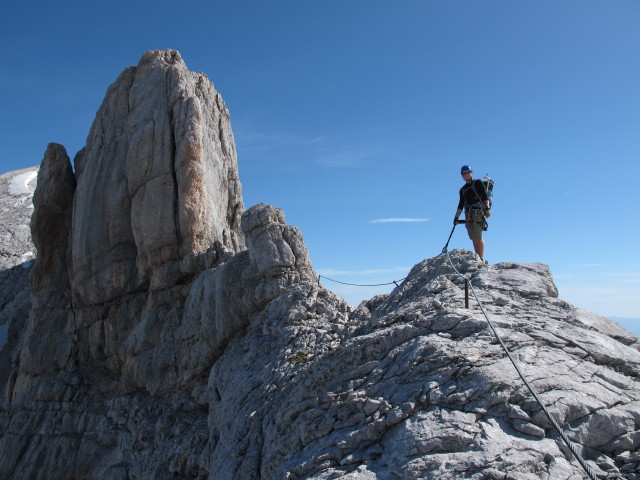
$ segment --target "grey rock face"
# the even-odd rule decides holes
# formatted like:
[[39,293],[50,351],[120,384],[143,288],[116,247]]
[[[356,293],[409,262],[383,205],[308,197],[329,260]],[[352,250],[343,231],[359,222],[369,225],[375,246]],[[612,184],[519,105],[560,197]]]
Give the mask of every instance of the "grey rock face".
[[[215,427],[208,449],[211,453],[211,478],[513,478],[582,478],[581,468],[565,452],[549,422],[526,389],[492,335],[479,308],[464,309],[463,283],[442,256],[417,264],[405,282],[388,295],[371,300],[351,313],[338,298],[310,283],[299,284],[268,305],[247,335],[231,346],[214,366],[209,380],[211,425]],[[455,266],[470,278],[495,325],[543,400],[597,472],[610,473],[637,468],[625,461],[640,447],[639,353],[637,339],[627,345],[613,338],[621,333],[610,320],[599,318],[600,332],[585,324],[584,313],[557,298],[549,270],[542,265],[501,264],[488,268],[479,265],[474,255],[462,252],[450,253]],[[510,298],[508,304],[493,301],[496,295]],[[603,351],[617,352],[607,357]]]
[[[182,388],[193,388],[209,375],[211,366],[233,339],[242,335],[250,325],[250,319],[288,287],[301,281],[315,278],[302,237],[295,227],[285,225],[282,210],[261,203],[246,211],[242,217],[242,225],[249,249],[232,256],[216,268],[205,270],[197,276],[190,288],[181,317],[171,314],[154,312],[144,316],[125,341],[127,360],[124,370],[124,383],[145,388],[154,393],[173,388],[178,385]],[[264,257],[265,253],[281,252],[280,256]],[[167,317],[175,320],[167,325]]]
[[217,242],[234,253],[244,248],[239,222],[243,211],[235,148],[227,110],[222,99],[205,76],[188,71],[177,51],[150,51],[142,57],[138,66],[126,69],[109,89],[87,139],[87,145],[81,155],[81,169],[74,204],[74,218],[71,238],[72,284],[74,300],[79,305],[94,305],[139,291],[164,276],[171,265],[190,255],[204,252]]
[[33,195],[34,212],[31,218],[31,229],[33,242],[38,252],[36,265],[33,271],[33,277],[32,292],[36,293],[50,289],[64,291],[69,290],[69,276],[67,266],[68,238],[71,227],[72,205],[76,185],[76,181],[69,158],[64,147],[58,144],[49,144],[39,170],[37,187]]
[[[38,183],[33,196],[34,211],[31,220],[32,238],[37,251],[37,259],[31,273],[31,308],[29,318],[22,334],[24,336],[18,362],[20,366],[14,386],[15,391],[21,391],[34,376],[49,371],[58,371],[66,365],[70,357],[74,330],[67,259],[72,212],[72,204],[76,183],[69,158],[64,147],[58,144],[49,144],[38,173]],[[58,334],[55,342],[43,332],[49,332]]]
[[[0,309],[10,337],[0,348],[2,396],[0,407],[0,478],[12,480],[61,478],[158,479],[455,479],[577,479],[586,477],[510,363],[477,304],[464,309],[464,282],[453,266],[469,279],[492,323],[549,410],[600,478],[640,479],[640,347],[637,338],[607,319],[575,308],[559,298],[550,271],[545,265],[505,263],[487,267],[471,252],[456,251],[420,262],[397,289],[353,307],[318,283],[300,230],[285,223],[284,211],[261,203],[244,212],[228,115],[220,97],[203,75],[188,72],[176,51],[146,53],[138,66],[127,69],[108,91],[84,149],[75,156],[75,179],[63,147],[51,143],[40,168],[32,218],[28,206],[2,210],[10,236],[5,235]],[[0,175],[0,205],[28,205],[32,195],[21,186],[37,169]],[[37,256],[34,268],[24,262],[35,249],[23,227],[30,219]]]

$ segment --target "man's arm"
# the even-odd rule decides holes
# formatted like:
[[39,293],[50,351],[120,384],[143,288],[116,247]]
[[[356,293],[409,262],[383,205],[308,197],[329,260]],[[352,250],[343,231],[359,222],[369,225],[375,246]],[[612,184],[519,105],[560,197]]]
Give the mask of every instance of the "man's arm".
[[459,217],[462,211],[462,209],[458,208],[455,215],[454,220],[454,225],[457,225],[459,221]]
[[464,204],[464,198],[462,188],[461,188],[459,192],[459,201],[456,213],[454,219],[454,225],[456,225],[459,217],[462,212],[462,211]]

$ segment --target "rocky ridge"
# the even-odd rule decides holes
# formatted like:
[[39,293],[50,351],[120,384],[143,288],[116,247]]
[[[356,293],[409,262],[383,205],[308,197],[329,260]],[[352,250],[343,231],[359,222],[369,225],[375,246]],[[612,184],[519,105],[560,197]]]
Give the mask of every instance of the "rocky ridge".
[[[559,298],[549,270],[545,265],[504,263],[486,267],[469,251],[457,251],[419,262],[396,290],[353,307],[318,283],[300,230],[286,224],[282,210],[262,203],[244,211],[229,113],[206,76],[188,71],[177,51],[148,51],[137,66],[126,69],[109,89],[83,150],[75,156],[75,174],[63,146],[50,144],[39,169],[32,216],[27,208],[1,211],[15,232],[30,218],[36,264],[25,263],[33,249],[28,231],[4,237],[1,300],[2,322],[11,333],[1,349],[0,477],[10,479],[66,478],[353,479],[471,478],[482,479],[576,479],[586,477],[516,374],[478,307],[464,308],[464,282],[450,263],[471,281],[494,325],[540,396],[599,477],[640,479],[640,346],[637,338],[610,320],[576,308]],[[2,201],[27,204],[31,191],[12,194],[6,189],[36,172],[37,168],[1,175]]]
[[[31,239],[30,222],[33,211],[32,196],[36,186],[38,167],[33,167],[0,175],[0,366],[0,385],[6,385],[10,370],[10,352],[14,349],[28,313],[30,303],[29,272],[35,256],[35,248]],[[4,405],[4,398],[0,395],[0,407]]]

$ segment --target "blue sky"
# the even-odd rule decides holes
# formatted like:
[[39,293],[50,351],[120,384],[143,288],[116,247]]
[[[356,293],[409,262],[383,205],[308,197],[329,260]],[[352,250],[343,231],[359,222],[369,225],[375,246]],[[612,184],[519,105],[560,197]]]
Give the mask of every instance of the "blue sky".
[[[372,284],[402,279],[414,264],[440,253],[450,232],[461,180],[459,166],[470,163],[478,176],[489,174],[496,182],[494,208],[486,238],[488,261],[541,262],[551,266],[561,297],[575,305],[604,315],[640,318],[640,263],[635,176],[640,152],[640,3],[635,0],[420,0],[298,0],[49,2],[4,0],[0,40],[3,52],[0,80],[0,173],[39,164],[48,142],[63,143],[72,157],[82,146],[107,88],[127,65],[135,65],[147,49],[178,49],[190,70],[205,72],[223,97],[231,113],[246,206],[264,201],[284,209],[288,222],[301,228],[317,273],[345,282]],[[354,304],[392,287],[348,287],[328,282],[324,284]],[[462,227],[453,236],[450,248],[472,248]]]

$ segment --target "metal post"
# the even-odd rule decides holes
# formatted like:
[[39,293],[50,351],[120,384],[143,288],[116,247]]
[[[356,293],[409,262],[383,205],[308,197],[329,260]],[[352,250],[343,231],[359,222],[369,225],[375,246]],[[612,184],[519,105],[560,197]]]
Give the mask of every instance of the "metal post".
[[469,309],[469,292],[468,283],[468,279],[465,279],[465,308]]

